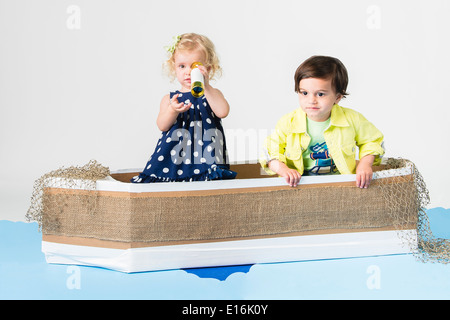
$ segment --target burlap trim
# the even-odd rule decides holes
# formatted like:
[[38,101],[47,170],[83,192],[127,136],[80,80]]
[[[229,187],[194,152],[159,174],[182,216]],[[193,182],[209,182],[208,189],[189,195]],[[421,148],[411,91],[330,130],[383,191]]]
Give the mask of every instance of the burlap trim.
[[[57,243],[74,245],[106,248],[121,249],[168,246],[179,245],[184,245],[204,243],[222,242],[248,240],[267,239],[285,237],[304,236],[321,235],[347,233],[366,232],[389,231],[394,231],[398,230],[390,226],[388,227],[353,229],[338,229],[318,230],[299,232],[294,232],[282,234],[257,236],[235,238],[217,239],[181,241],[139,242],[125,242],[119,241],[103,240],[91,238],[68,236],[52,235],[47,234],[43,235],[42,240],[44,241]],[[415,228],[415,224],[408,226],[404,226],[405,230],[410,230]]]

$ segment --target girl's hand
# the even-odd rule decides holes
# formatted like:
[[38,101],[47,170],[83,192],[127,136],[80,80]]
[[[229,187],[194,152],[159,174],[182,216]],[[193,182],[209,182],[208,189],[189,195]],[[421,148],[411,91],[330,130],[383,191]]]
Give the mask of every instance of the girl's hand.
[[199,65],[198,68],[202,74],[204,78],[204,93],[214,114],[219,118],[224,118],[229,114],[230,107],[227,101],[220,90],[212,87],[209,83],[209,71],[204,65]]
[[178,102],[177,97],[178,99],[178,94],[175,94],[169,101],[169,105],[175,112],[180,113],[187,111],[192,105],[192,103],[186,104],[182,102]]
[[359,188],[363,188],[367,189],[372,181],[373,175],[372,163],[374,162],[375,156],[371,155],[367,155],[361,159],[356,170],[356,186]]
[[200,70],[200,71],[202,74],[204,78],[204,83],[205,89],[208,85],[209,87],[209,73],[207,69],[204,65],[200,65],[196,67]]

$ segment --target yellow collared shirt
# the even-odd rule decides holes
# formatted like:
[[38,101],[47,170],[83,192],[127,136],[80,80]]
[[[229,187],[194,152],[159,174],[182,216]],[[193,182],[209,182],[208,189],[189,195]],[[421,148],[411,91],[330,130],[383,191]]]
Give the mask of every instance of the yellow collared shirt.
[[[330,125],[324,132],[324,137],[329,150],[338,169],[341,174],[354,174],[356,170],[356,152],[358,146],[360,159],[367,155],[376,155],[374,165],[379,164],[384,153],[383,142],[383,134],[359,112],[335,104],[332,109],[331,114]],[[311,139],[307,132],[306,112],[299,108],[285,115],[279,120],[274,131],[270,136],[266,138],[263,148],[263,155],[260,157],[259,162],[267,173],[272,174],[276,173],[268,168],[268,163],[272,160],[278,160],[285,163],[290,168],[295,169],[303,175],[304,167],[302,153],[307,151]]]

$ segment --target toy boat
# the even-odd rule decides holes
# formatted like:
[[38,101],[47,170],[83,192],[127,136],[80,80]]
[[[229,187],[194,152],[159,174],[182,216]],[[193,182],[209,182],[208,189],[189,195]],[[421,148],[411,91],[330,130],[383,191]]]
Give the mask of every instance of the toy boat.
[[[232,180],[143,184],[128,183],[139,170],[120,170],[103,179],[96,181],[95,190],[87,190],[78,185],[48,187],[44,188],[44,213],[42,217],[42,249],[48,263],[86,265],[106,268],[126,272],[137,272],[172,269],[341,258],[409,253],[415,248],[405,244],[404,238],[415,239],[417,219],[416,192],[411,167],[406,166],[394,169],[377,168],[371,186],[363,190],[355,188],[355,175],[341,175],[302,177],[300,185],[294,189],[286,185],[284,178],[269,176],[262,171],[260,165],[255,163],[231,164],[231,170],[237,171],[237,178]],[[403,201],[396,204],[391,201]]]

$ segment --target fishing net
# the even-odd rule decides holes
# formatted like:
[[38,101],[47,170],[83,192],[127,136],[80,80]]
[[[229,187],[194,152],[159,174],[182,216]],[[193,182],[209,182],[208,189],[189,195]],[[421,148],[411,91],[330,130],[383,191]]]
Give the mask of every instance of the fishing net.
[[[92,160],[82,167],[62,168],[43,175],[34,184],[30,207],[26,215],[27,221],[36,221],[45,235],[91,238],[122,242],[167,243],[174,241],[201,241],[215,239],[235,239],[301,232],[333,232],[337,230],[380,230],[391,227],[397,230],[399,236],[419,260],[446,263],[450,263],[450,240],[437,238],[432,233],[425,209],[431,200],[424,179],[414,164],[410,160],[389,158],[381,170],[375,172],[375,178],[368,189],[362,191],[351,183],[334,186],[304,186],[297,188],[249,190],[232,190],[192,192],[184,192],[181,196],[164,192],[136,194],[96,191],[96,181],[110,176],[109,169]],[[400,170],[403,174],[391,174]]]
[[[380,190],[388,205],[389,214],[394,218],[396,229],[400,229],[405,225],[410,225],[413,221],[402,213],[412,210],[417,213],[416,222],[416,233],[403,233],[399,235],[415,255],[417,259],[424,262],[428,261],[433,262],[450,263],[450,243],[449,239],[438,238],[433,235],[428,217],[426,213],[426,208],[430,202],[430,197],[424,180],[421,174],[413,162],[405,159],[400,159],[388,158],[385,170],[375,172],[375,176],[380,183],[381,187]],[[390,176],[392,169],[406,168],[411,171],[412,176],[397,176],[386,179],[381,179]],[[405,182],[412,178],[414,183],[412,190],[404,189]],[[397,186],[397,190],[386,189],[382,186],[388,184]],[[416,196],[411,198],[407,195],[412,193]]]
[[[56,209],[59,215],[63,215],[65,209],[69,203],[68,199],[74,196],[80,195],[78,198],[82,203],[86,210],[92,214],[95,210],[97,200],[96,193],[96,181],[107,177],[110,173],[109,168],[103,166],[93,159],[85,165],[81,167],[77,166],[73,166],[66,168],[63,167],[45,174],[35,181],[31,198],[31,204],[25,216],[28,221],[34,221],[38,223],[40,231],[45,224],[45,231],[55,229],[58,224],[57,219],[53,219],[45,212]],[[50,192],[44,192],[51,189],[60,191],[56,197],[52,196]],[[72,190],[83,190],[83,192],[77,193],[72,192]],[[90,195],[87,197],[81,195],[86,193]]]

